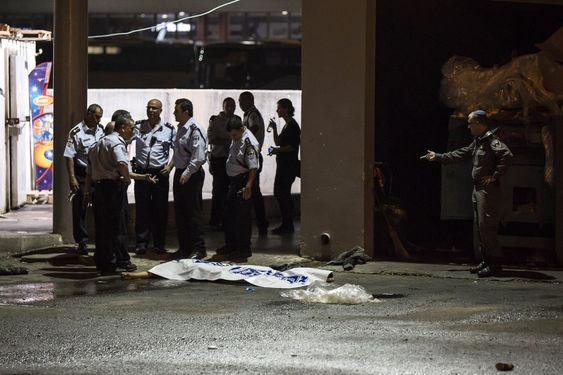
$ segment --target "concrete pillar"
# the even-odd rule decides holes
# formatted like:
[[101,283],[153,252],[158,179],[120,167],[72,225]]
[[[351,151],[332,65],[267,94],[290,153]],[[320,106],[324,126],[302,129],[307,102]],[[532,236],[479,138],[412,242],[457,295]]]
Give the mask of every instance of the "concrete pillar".
[[[301,202],[301,254],[320,258],[329,258],[356,245],[363,246],[369,254],[373,254],[373,228],[374,216],[373,189],[375,78],[375,0],[359,0],[344,4],[337,0],[303,0],[302,87],[302,145],[301,149],[302,169]],[[321,242],[321,234],[327,232],[331,239],[326,245]]]
[[554,117],[554,139],[553,143],[554,153],[554,181],[555,203],[555,250],[556,260],[559,265],[563,265],[563,185],[563,116],[559,115]]
[[87,66],[88,0],[56,0],[54,14],[54,138],[54,180],[53,197],[54,201],[53,220],[53,232],[61,234],[65,243],[72,243],[72,225],[70,203],[67,198],[69,191],[68,178],[63,155],[69,131],[72,127],[83,119],[87,105]]

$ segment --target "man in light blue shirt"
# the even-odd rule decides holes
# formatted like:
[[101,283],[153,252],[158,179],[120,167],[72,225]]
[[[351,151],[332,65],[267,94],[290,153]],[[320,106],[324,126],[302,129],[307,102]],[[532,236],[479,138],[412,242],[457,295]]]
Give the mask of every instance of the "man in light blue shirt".
[[173,145],[174,150],[173,163],[175,169],[173,185],[174,202],[179,248],[177,252],[171,255],[175,258],[203,259],[206,255],[206,249],[202,229],[202,190],[204,179],[204,173],[202,166],[206,161],[207,140],[204,129],[193,117],[193,105],[190,100],[183,98],[175,101],[174,117],[178,123],[178,129]]
[[172,162],[170,158],[170,152],[177,130],[170,124],[161,120],[162,104],[159,99],[150,99],[146,106],[147,119],[136,122],[134,135],[132,139],[136,144],[135,162],[133,166],[134,173],[149,174],[157,178],[159,182],[155,184],[150,181],[136,180],[134,186],[136,209],[135,231],[136,235],[136,247],[135,251],[137,255],[145,254],[151,237],[157,253],[165,253],[165,240],[168,212],[169,174],[172,168]]
[[87,245],[88,237],[85,220],[86,216],[86,209],[83,207],[84,189],[88,159],[88,152],[104,134],[103,127],[99,124],[103,114],[102,108],[98,104],[93,104],[88,107],[83,121],[73,127],[70,131],[64,153],[69,180],[69,184],[72,200],[73,237],[78,246],[78,254],[83,255],[88,255]]
[[222,261],[226,260],[236,263],[246,262],[248,257],[252,255],[250,246],[251,232],[251,213],[253,189],[259,166],[258,152],[259,148],[259,143],[250,130],[244,127],[240,119],[235,119],[228,124],[228,128],[232,141],[226,166],[226,170],[229,177],[229,188],[228,192],[225,222],[225,245],[217,250],[217,254],[210,259],[217,261]]

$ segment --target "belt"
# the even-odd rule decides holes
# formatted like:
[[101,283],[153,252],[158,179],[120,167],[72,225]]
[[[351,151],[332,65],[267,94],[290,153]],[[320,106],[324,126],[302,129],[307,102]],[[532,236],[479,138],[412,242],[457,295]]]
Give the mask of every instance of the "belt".
[[116,184],[119,182],[113,179],[101,179],[96,181],[95,180],[95,184]]
[[229,176],[229,180],[233,181],[246,180],[248,176],[249,173],[247,172],[246,172],[233,176]]
[[163,167],[151,168],[136,168],[137,173],[148,174],[152,174],[156,175],[160,174],[160,171],[166,166],[161,166]]

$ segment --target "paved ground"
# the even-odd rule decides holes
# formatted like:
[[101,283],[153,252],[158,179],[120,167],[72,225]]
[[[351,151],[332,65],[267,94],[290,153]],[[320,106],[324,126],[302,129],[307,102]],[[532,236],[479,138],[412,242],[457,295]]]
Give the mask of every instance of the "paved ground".
[[[248,292],[246,283],[208,282],[175,282],[158,279],[123,281],[118,277],[99,277],[94,270],[91,257],[77,257],[71,249],[59,248],[33,252],[16,258],[4,256],[0,262],[27,267],[30,274],[0,277],[0,374],[140,374],[351,374],[493,374],[497,362],[513,363],[515,374],[563,374],[563,272],[559,270],[509,269],[497,279],[479,280],[467,272],[467,265],[375,262],[356,267],[353,272],[341,272],[339,267],[326,267],[335,271],[335,284],[354,283],[377,295],[392,293],[403,295],[399,298],[384,298],[382,302],[350,306],[304,303],[281,297],[279,290],[259,288]],[[265,249],[250,259],[253,264],[308,261],[295,255],[296,238],[286,237],[273,239],[253,239]],[[150,254],[143,258],[133,258],[141,269],[147,269],[162,260]],[[220,243],[220,235],[212,235],[210,243]],[[325,267],[320,262],[309,262],[308,266]]]

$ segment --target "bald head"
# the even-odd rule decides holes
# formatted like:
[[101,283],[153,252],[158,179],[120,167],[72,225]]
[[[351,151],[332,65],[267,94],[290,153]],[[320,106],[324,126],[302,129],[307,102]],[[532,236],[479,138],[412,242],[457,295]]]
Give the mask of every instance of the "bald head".
[[147,117],[149,122],[153,127],[159,123],[160,121],[160,115],[162,111],[162,103],[160,100],[156,99],[152,99],[148,101],[146,109],[147,111]]

